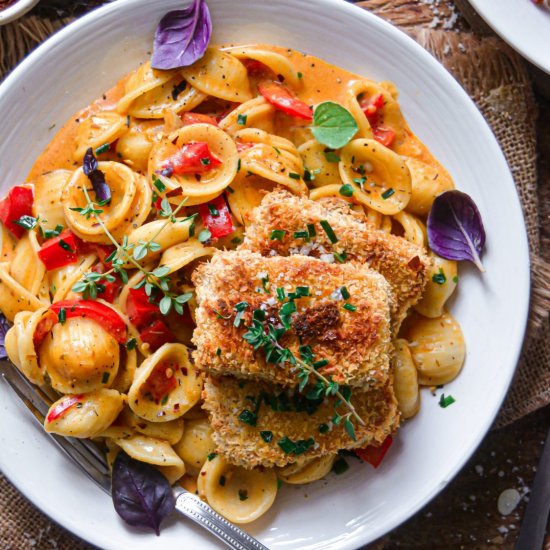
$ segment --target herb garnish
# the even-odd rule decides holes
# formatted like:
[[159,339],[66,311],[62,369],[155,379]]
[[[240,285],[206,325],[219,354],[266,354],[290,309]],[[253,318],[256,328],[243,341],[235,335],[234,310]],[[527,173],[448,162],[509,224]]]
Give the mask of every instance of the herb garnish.
[[334,244],[339,241],[335,233],[330,224],[327,220],[321,220],[320,223],[321,226],[325,232],[331,243]]
[[389,188],[381,194],[382,199],[385,200],[386,200],[395,194],[395,190],[393,188]]
[[438,273],[434,274],[432,277],[432,281],[437,284],[442,285],[446,283],[447,279],[444,272],[442,268],[440,268]]
[[247,121],[247,115],[239,114],[238,113],[237,120],[237,124],[240,125],[246,125]]
[[340,187],[339,192],[342,196],[348,197],[352,196],[354,191],[352,186],[349,184],[345,184]]
[[337,103],[329,101],[320,104],[315,108],[313,118],[313,124],[310,129],[318,142],[333,149],[337,149],[344,146],[351,140],[358,130],[358,126],[354,118],[349,111]]
[[445,396],[445,394],[441,394],[441,396],[439,402],[439,406],[443,408],[446,408],[456,402],[455,398],[451,395]]
[[286,230],[280,230],[276,229],[271,231],[270,236],[270,240],[277,240],[282,241],[287,232]]

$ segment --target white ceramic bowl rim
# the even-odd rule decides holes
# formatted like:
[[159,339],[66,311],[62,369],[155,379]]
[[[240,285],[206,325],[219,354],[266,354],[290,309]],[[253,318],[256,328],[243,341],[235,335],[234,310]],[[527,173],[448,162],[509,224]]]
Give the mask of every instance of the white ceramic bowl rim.
[[[521,344],[527,320],[529,300],[529,261],[526,235],[523,233],[517,265],[524,277],[525,284],[517,290],[520,307],[515,313],[514,325],[517,337],[510,350],[509,362],[503,370],[498,388],[487,403],[487,408],[479,421],[476,432],[472,434],[460,457],[450,457],[448,470],[444,480],[434,484],[420,496],[408,510],[406,515],[392,515],[383,526],[373,528],[370,532],[338,539],[338,548],[351,549],[377,538],[407,519],[434,497],[459,471],[480,443],[494,420],[511,381],[521,350]],[[317,10],[338,10],[363,21],[373,28],[381,29],[395,42],[403,46],[421,60],[455,96],[474,119],[478,126],[477,131],[490,148],[500,172],[504,170],[509,174],[509,180],[505,185],[512,185],[512,179],[503,156],[490,129],[475,106],[449,73],[444,70],[435,59],[410,38],[387,23],[357,7],[338,0],[303,0],[304,4],[315,4]],[[0,87],[0,106],[12,88],[16,89],[21,81],[31,74],[34,68],[67,38],[78,33],[86,31],[99,16],[121,13],[141,4],[146,0],[120,0],[104,6],[84,16],[60,31],[27,57],[8,77]],[[64,518],[48,502],[49,495],[39,495],[35,488],[24,480],[9,463],[2,463],[4,472],[26,496],[45,512],[68,529],[96,544],[101,544],[103,540],[100,533],[92,532],[76,520]],[[516,195],[516,204],[512,208],[515,220],[522,219],[521,209]]]
[[11,5],[3,10],[0,10],[0,24],[8,23],[22,16],[38,3],[39,0],[18,0]]

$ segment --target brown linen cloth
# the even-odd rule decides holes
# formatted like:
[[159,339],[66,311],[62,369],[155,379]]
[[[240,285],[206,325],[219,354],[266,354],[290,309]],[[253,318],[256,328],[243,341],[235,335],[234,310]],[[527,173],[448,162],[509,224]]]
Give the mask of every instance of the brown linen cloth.
[[[436,24],[425,6],[408,0],[367,0],[358,4],[372,9],[410,31],[423,46],[441,61],[470,94],[491,126],[504,152],[512,170],[523,206],[531,251],[532,273],[532,296],[530,326],[523,355],[511,390],[497,420],[497,426],[505,425],[550,402],[550,344],[548,320],[550,305],[550,265],[542,259],[550,257],[550,251],[541,249],[539,233],[541,223],[538,196],[550,199],[550,178],[537,186],[535,129],[536,109],[528,76],[519,57],[496,38],[478,39],[469,33],[458,33],[434,29],[454,27],[455,19],[454,13],[442,7],[441,16]],[[4,478],[0,475],[0,549],[24,550],[34,548],[82,549],[90,547],[72,537],[39,512]],[[66,24],[68,19],[53,21],[30,15],[15,23],[0,28],[0,81],[22,57],[56,30]],[[412,32],[412,26],[421,23],[427,27],[416,33]]]

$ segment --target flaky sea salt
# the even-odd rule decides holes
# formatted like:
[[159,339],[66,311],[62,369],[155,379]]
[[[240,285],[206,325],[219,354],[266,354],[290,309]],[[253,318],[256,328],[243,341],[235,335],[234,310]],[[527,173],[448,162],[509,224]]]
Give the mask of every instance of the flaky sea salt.
[[500,495],[498,499],[497,506],[498,510],[501,515],[508,515],[513,512],[519,503],[522,497],[516,489],[512,488],[503,491]]

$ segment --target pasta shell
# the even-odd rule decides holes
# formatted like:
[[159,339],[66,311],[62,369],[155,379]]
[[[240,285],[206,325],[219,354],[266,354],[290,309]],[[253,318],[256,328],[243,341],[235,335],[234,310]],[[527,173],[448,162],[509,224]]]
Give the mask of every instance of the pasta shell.
[[162,255],[159,265],[170,269],[169,274],[179,270],[199,258],[212,255],[218,250],[213,247],[206,247],[200,243],[197,239],[192,239],[169,248]]
[[325,153],[325,147],[316,140],[312,139],[301,145],[298,149],[303,161],[304,166],[309,171],[313,178],[310,183],[314,187],[319,187],[330,184],[337,184],[341,185],[341,181],[338,163],[328,162]]
[[185,467],[184,463],[175,452],[167,441],[157,439],[140,435],[136,435],[126,439],[116,439],[113,441],[131,457],[137,460],[156,466],[172,485],[174,483],[185,474]]
[[394,390],[400,412],[404,419],[410,418],[417,414],[420,407],[420,397],[417,371],[407,344],[407,340],[399,339],[395,341],[396,352],[393,360],[394,370]]
[[209,47],[202,58],[192,65],[181,70],[181,74],[190,85],[207,95],[233,102],[242,103],[252,98],[247,70],[243,64],[233,56],[213,47]]
[[422,248],[426,248],[427,244],[427,233],[425,225],[415,216],[404,211],[402,211],[393,215],[393,219],[402,226],[404,232],[403,237],[410,242],[411,242]]
[[275,111],[274,106],[267,102],[263,96],[259,96],[240,105],[232,111],[220,121],[219,127],[230,135],[234,135],[245,127],[260,129],[267,132],[272,133],[274,129],[274,122],[273,118]]
[[135,171],[147,173],[148,159],[153,146],[153,140],[147,130],[146,122],[140,124],[132,124],[127,132],[118,139],[116,146],[116,152],[120,156],[122,161]]
[[111,386],[111,388],[123,393],[127,393],[131,385],[134,378],[137,365],[137,353],[135,349],[127,350],[124,348],[120,348],[122,353],[118,372],[116,377]]
[[410,171],[412,183],[411,196],[410,200],[406,207],[407,211],[420,216],[424,216],[428,214],[435,199],[438,195],[448,190],[454,189],[454,183],[445,169],[437,164],[428,164],[417,159],[407,157],[405,161]]
[[43,262],[38,258],[37,253],[40,248],[35,233],[28,231],[17,243],[13,260],[10,264],[10,274],[16,281],[33,295],[37,296],[42,285],[46,272]]
[[72,286],[88,272],[97,261],[97,257],[94,255],[79,257],[79,262],[53,270],[48,273],[50,282],[50,290],[53,296],[53,302],[61,301],[69,296]]
[[368,120],[359,104],[358,97],[365,93],[370,83],[360,80],[358,80],[349,82],[345,95],[344,106],[353,116],[359,128],[356,137],[368,139],[372,139],[373,135],[372,129]]
[[295,464],[282,468],[277,468],[277,477],[288,484],[306,484],[316,481],[325,477],[331,470],[337,455],[333,454],[311,459],[304,462]]
[[[196,178],[194,174],[188,175],[175,175],[161,178],[168,191],[172,191],[181,188],[182,197],[200,198],[202,202],[213,196],[217,196],[231,183],[237,171],[238,159],[237,149],[235,143],[225,132],[210,124],[193,124],[182,128],[167,138],[165,138],[153,147],[149,161],[149,178],[156,176],[162,170],[169,157],[175,154],[186,144],[192,142],[207,142],[210,151],[223,163],[219,166],[214,168]],[[191,201],[185,203],[191,205]]]
[[253,209],[259,206],[266,193],[273,190],[274,183],[254,175],[247,176],[242,169],[230,186],[233,192],[226,195],[228,203],[232,213],[238,221],[240,223],[246,226],[250,223]]
[[134,414],[129,408],[125,408],[117,421],[122,423],[136,432],[146,436],[166,441],[171,445],[174,445],[180,441],[184,432],[184,420],[180,418],[175,420],[160,423],[158,422],[149,422]]
[[63,209],[62,196],[63,190],[72,175],[72,171],[59,169],[46,173],[35,179],[33,209],[33,215],[40,218],[43,229],[48,229],[53,230],[57,225],[65,226],[65,219]]
[[[368,139],[357,139],[350,142],[341,150],[339,168],[342,180],[354,188],[354,199],[383,214],[390,215],[395,214],[407,207],[411,194],[411,178],[409,170],[400,156],[391,150],[374,140]],[[361,177],[367,177],[361,188],[354,180]]]
[[444,306],[446,302],[453,293],[457,285],[457,262],[444,259],[431,252],[430,255],[432,262],[428,276],[426,286],[422,298],[414,307],[416,311],[426,317],[433,318],[440,317],[444,311]]
[[198,475],[202,467],[209,457],[215,450],[215,444],[212,438],[212,429],[210,424],[207,419],[203,418],[186,421],[185,430],[182,437],[179,442],[175,444],[174,449],[179,456],[183,459],[186,465],[186,469],[190,474]]
[[84,318],[68,318],[63,324],[57,323],[40,346],[38,353],[40,365],[45,368],[51,380],[51,384],[54,389],[62,393],[85,393],[103,387],[109,387],[115,379],[119,367],[120,353],[118,343],[104,328],[94,321]]
[[151,422],[165,422],[179,418],[200,399],[202,388],[202,380],[189,360],[187,348],[181,344],[165,344],[140,365],[128,394],[130,407],[135,414]]
[[260,62],[267,66],[275,75],[282,76],[282,80],[291,87],[296,89],[301,86],[301,81],[296,70],[290,60],[282,55],[273,51],[254,47],[242,46],[235,46],[223,50],[240,59],[252,59]]
[[444,312],[441,317],[434,319],[425,318],[417,314],[407,323],[407,329],[403,336],[407,341],[414,362],[418,371],[418,380],[420,385],[445,385],[454,379],[460,371],[464,362],[465,354],[465,342],[460,326],[450,313]]
[[[115,390],[102,388],[83,395],[81,401],[67,409],[60,417],[48,422],[48,414],[44,423],[44,427],[47,432],[69,437],[84,438],[92,438],[102,432],[114,422],[127,400],[126,396]],[[50,412],[76,396],[72,395],[65,395],[53,404],[50,408]]]
[[208,502],[211,507],[231,522],[241,524],[252,522],[267,512],[274,502],[277,492],[277,477],[273,469],[257,469],[247,470],[241,467],[229,464],[221,456],[217,456],[211,460],[205,462],[198,477],[198,486],[199,496]]
[[81,162],[88,148],[96,149],[101,146],[113,143],[127,131],[126,118],[112,111],[100,111],[91,115],[79,123],[75,140],[76,142],[76,149],[73,156],[76,162]]
[[0,221],[0,262],[6,263],[11,261],[14,255],[15,248],[17,241],[11,234],[4,226]]
[[[99,168],[105,175],[106,180],[111,190],[112,198],[110,204],[101,206],[102,213],[99,215],[105,227],[117,240],[121,240],[130,228],[141,225],[149,213],[151,206],[151,190],[144,177],[134,172],[128,167],[121,163],[108,161],[99,163]],[[74,173],[63,193],[64,215],[71,230],[81,238],[88,241],[105,244],[112,243],[103,228],[97,222],[95,216],[87,217],[72,209],[86,207],[87,202],[83,190],[89,186],[89,181],[82,168],[78,168]]]
[[35,311],[48,304],[39,299],[22,286],[9,274],[10,264],[6,262],[0,264],[0,310],[9,322],[13,322],[16,314],[23,311]]

